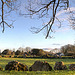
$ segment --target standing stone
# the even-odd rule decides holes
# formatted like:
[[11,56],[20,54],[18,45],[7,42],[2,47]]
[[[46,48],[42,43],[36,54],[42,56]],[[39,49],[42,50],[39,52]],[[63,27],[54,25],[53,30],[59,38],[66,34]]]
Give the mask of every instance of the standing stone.
[[29,71],[51,71],[52,69],[52,67],[46,62],[42,63],[44,62],[39,61],[35,61],[35,62],[29,69]]
[[69,67],[70,70],[75,70],[75,64],[70,64]]
[[18,71],[28,71],[28,67],[25,65],[17,61],[13,61],[9,62],[5,67],[5,70],[9,70],[9,71],[13,70]]
[[67,69],[66,64],[65,66],[63,62],[56,62],[54,68],[54,70],[66,70]]

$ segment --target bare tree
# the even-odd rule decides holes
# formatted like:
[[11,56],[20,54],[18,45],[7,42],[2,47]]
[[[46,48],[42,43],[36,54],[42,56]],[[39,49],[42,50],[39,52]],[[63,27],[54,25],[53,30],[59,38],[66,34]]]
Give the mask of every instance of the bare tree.
[[26,47],[25,50],[27,52],[31,51],[31,48],[30,47]]
[[65,55],[69,55],[67,54],[72,53],[72,55],[75,54],[75,46],[73,45],[67,44],[69,45],[62,46],[61,48],[61,52],[65,54]]
[[[21,15],[27,15],[31,16],[30,17],[38,15],[39,18],[43,18],[48,17],[49,18],[48,22],[43,24],[41,28],[32,27],[31,29],[34,30],[35,29],[37,30],[33,32],[38,33],[41,31],[45,29],[46,30],[47,30],[46,38],[50,36],[49,35],[52,31],[53,33],[53,28],[55,20],[57,20],[59,23],[59,27],[61,27],[61,23],[60,19],[56,16],[58,12],[58,11],[63,10],[67,10],[69,7],[69,1],[71,0],[24,0],[26,1],[22,0],[23,1],[22,4],[23,2],[22,7],[23,7],[24,2],[23,4],[24,1],[26,6],[27,5],[25,8],[25,9],[26,12],[24,12],[24,11],[22,8],[21,11],[20,10]],[[12,26],[13,25],[8,23],[10,22],[6,21],[5,16],[6,12],[5,14],[6,10],[4,9],[8,9],[7,12],[8,13],[9,13],[16,8],[14,7],[17,6],[16,3],[17,1],[17,3],[21,0],[0,0],[1,5],[0,8],[1,13],[0,14],[1,14],[0,17],[1,17],[0,24],[3,29],[2,31],[4,32],[5,26],[6,25],[11,28]],[[74,24],[75,24],[74,20],[75,22],[75,17],[71,16],[73,17],[69,20],[71,20],[71,24],[73,24],[72,26],[75,30],[75,25]],[[26,14],[25,13],[27,12],[28,13]],[[73,23],[72,21],[73,18]]]
[[[59,23],[60,24],[59,27],[61,27],[61,22],[57,16],[55,15],[59,12],[57,11],[63,10],[67,10],[69,7],[69,0],[28,0],[29,6],[27,8],[29,12],[26,14],[21,13],[23,14],[21,15],[30,15],[30,17],[33,16],[35,15],[33,14],[38,15],[39,18],[43,18],[48,17],[49,19],[50,20],[46,23],[44,23],[44,26],[43,24],[41,28],[34,27],[30,28],[32,29],[32,32],[37,33],[38,33],[43,30],[46,29],[44,30],[48,29],[47,30],[46,38],[50,36],[49,35],[52,31],[53,33],[53,28],[52,28],[54,24],[54,23],[56,19]],[[71,10],[70,9],[70,11],[71,11]],[[73,18],[73,17],[72,16],[72,18]],[[73,22],[72,23],[73,25]]]
[[74,13],[69,17],[69,21],[71,25],[70,25],[72,29],[74,29],[75,31],[75,13]]
[[4,29],[2,31],[3,33],[5,29],[5,25],[6,25],[11,28],[12,26],[13,28],[12,23],[13,25],[13,20],[10,21],[12,21],[11,25],[10,23],[6,21],[6,18],[11,11],[15,10],[16,6],[15,8],[15,1],[17,0],[0,0],[0,12],[1,10],[0,16],[1,20],[0,21],[0,26]]

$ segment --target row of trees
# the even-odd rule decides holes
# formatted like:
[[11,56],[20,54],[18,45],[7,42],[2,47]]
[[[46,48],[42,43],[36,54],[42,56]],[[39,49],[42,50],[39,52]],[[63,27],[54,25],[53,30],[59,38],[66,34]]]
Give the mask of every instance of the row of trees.
[[45,50],[39,49],[33,49],[30,51],[26,51],[26,52],[18,50],[16,51],[12,51],[8,49],[6,49],[0,54],[7,55],[25,55],[23,54],[31,56],[29,55],[31,55],[35,56],[34,55],[38,56],[42,56],[47,54],[48,52],[43,51]]
[[21,50],[14,51],[7,49],[6,49],[0,54],[7,55],[22,55],[26,52],[23,51],[19,51]]
[[[41,56],[49,54],[56,54],[54,53],[49,52],[42,50],[44,49],[31,49],[30,47],[26,47],[25,49],[20,47],[18,50],[14,51],[7,49],[6,49],[0,54],[7,55],[24,55],[25,54],[30,56],[31,55]],[[60,48],[61,53],[62,53],[66,56],[70,56],[75,55],[75,45],[67,44],[69,45],[65,45]],[[59,52],[59,51],[58,50],[58,52]]]

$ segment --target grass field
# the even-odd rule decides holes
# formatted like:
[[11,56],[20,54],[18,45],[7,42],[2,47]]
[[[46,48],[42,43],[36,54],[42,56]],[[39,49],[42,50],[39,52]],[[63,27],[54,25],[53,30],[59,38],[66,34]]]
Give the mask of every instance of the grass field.
[[68,68],[69,64],[75,64],[75,59],[42,59],[28,58],[0,58],[0,67],[1,65],[3,67],[3,71],[0,71],[0,75],[75,75],[75,71],[69,71],[69,68],[68,70],[64,70],[58,71],[60,70],[56,71],[54,69],[51,71],[34,71],[36,72],[32,71],[33,72],[27,71],[22,72],[24,71],[5,71],[5,65],[10,61],[11,61],[15,60],[27,65],[29,67],[37,60],[43,61],[47,61],[52,67],[53,68],[55,64],[55,62],[59,61],[63,61],[65,65],[67,65]]

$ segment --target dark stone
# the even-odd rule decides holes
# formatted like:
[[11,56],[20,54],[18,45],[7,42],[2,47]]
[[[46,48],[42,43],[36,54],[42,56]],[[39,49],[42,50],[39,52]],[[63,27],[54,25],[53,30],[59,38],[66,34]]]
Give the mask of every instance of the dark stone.
[[67,69],[66,64],[65,66],[63,62],[56,62],[54,68],[54,70],[66,70]]
[[75,70],[75,64],[70,64],[69,67],[70,70]]
[[51,71],[52,69],[52,67],[46,62],[42,63],[44,62],[39,61],[35,61],[35,62],[29,69],[29,71]]
[[10,70],[21,71],[28,71],[28,67],[25,65],[17,61],[13,61],[9,62],[5,67],[5,70],[9,70],[12,71]]

